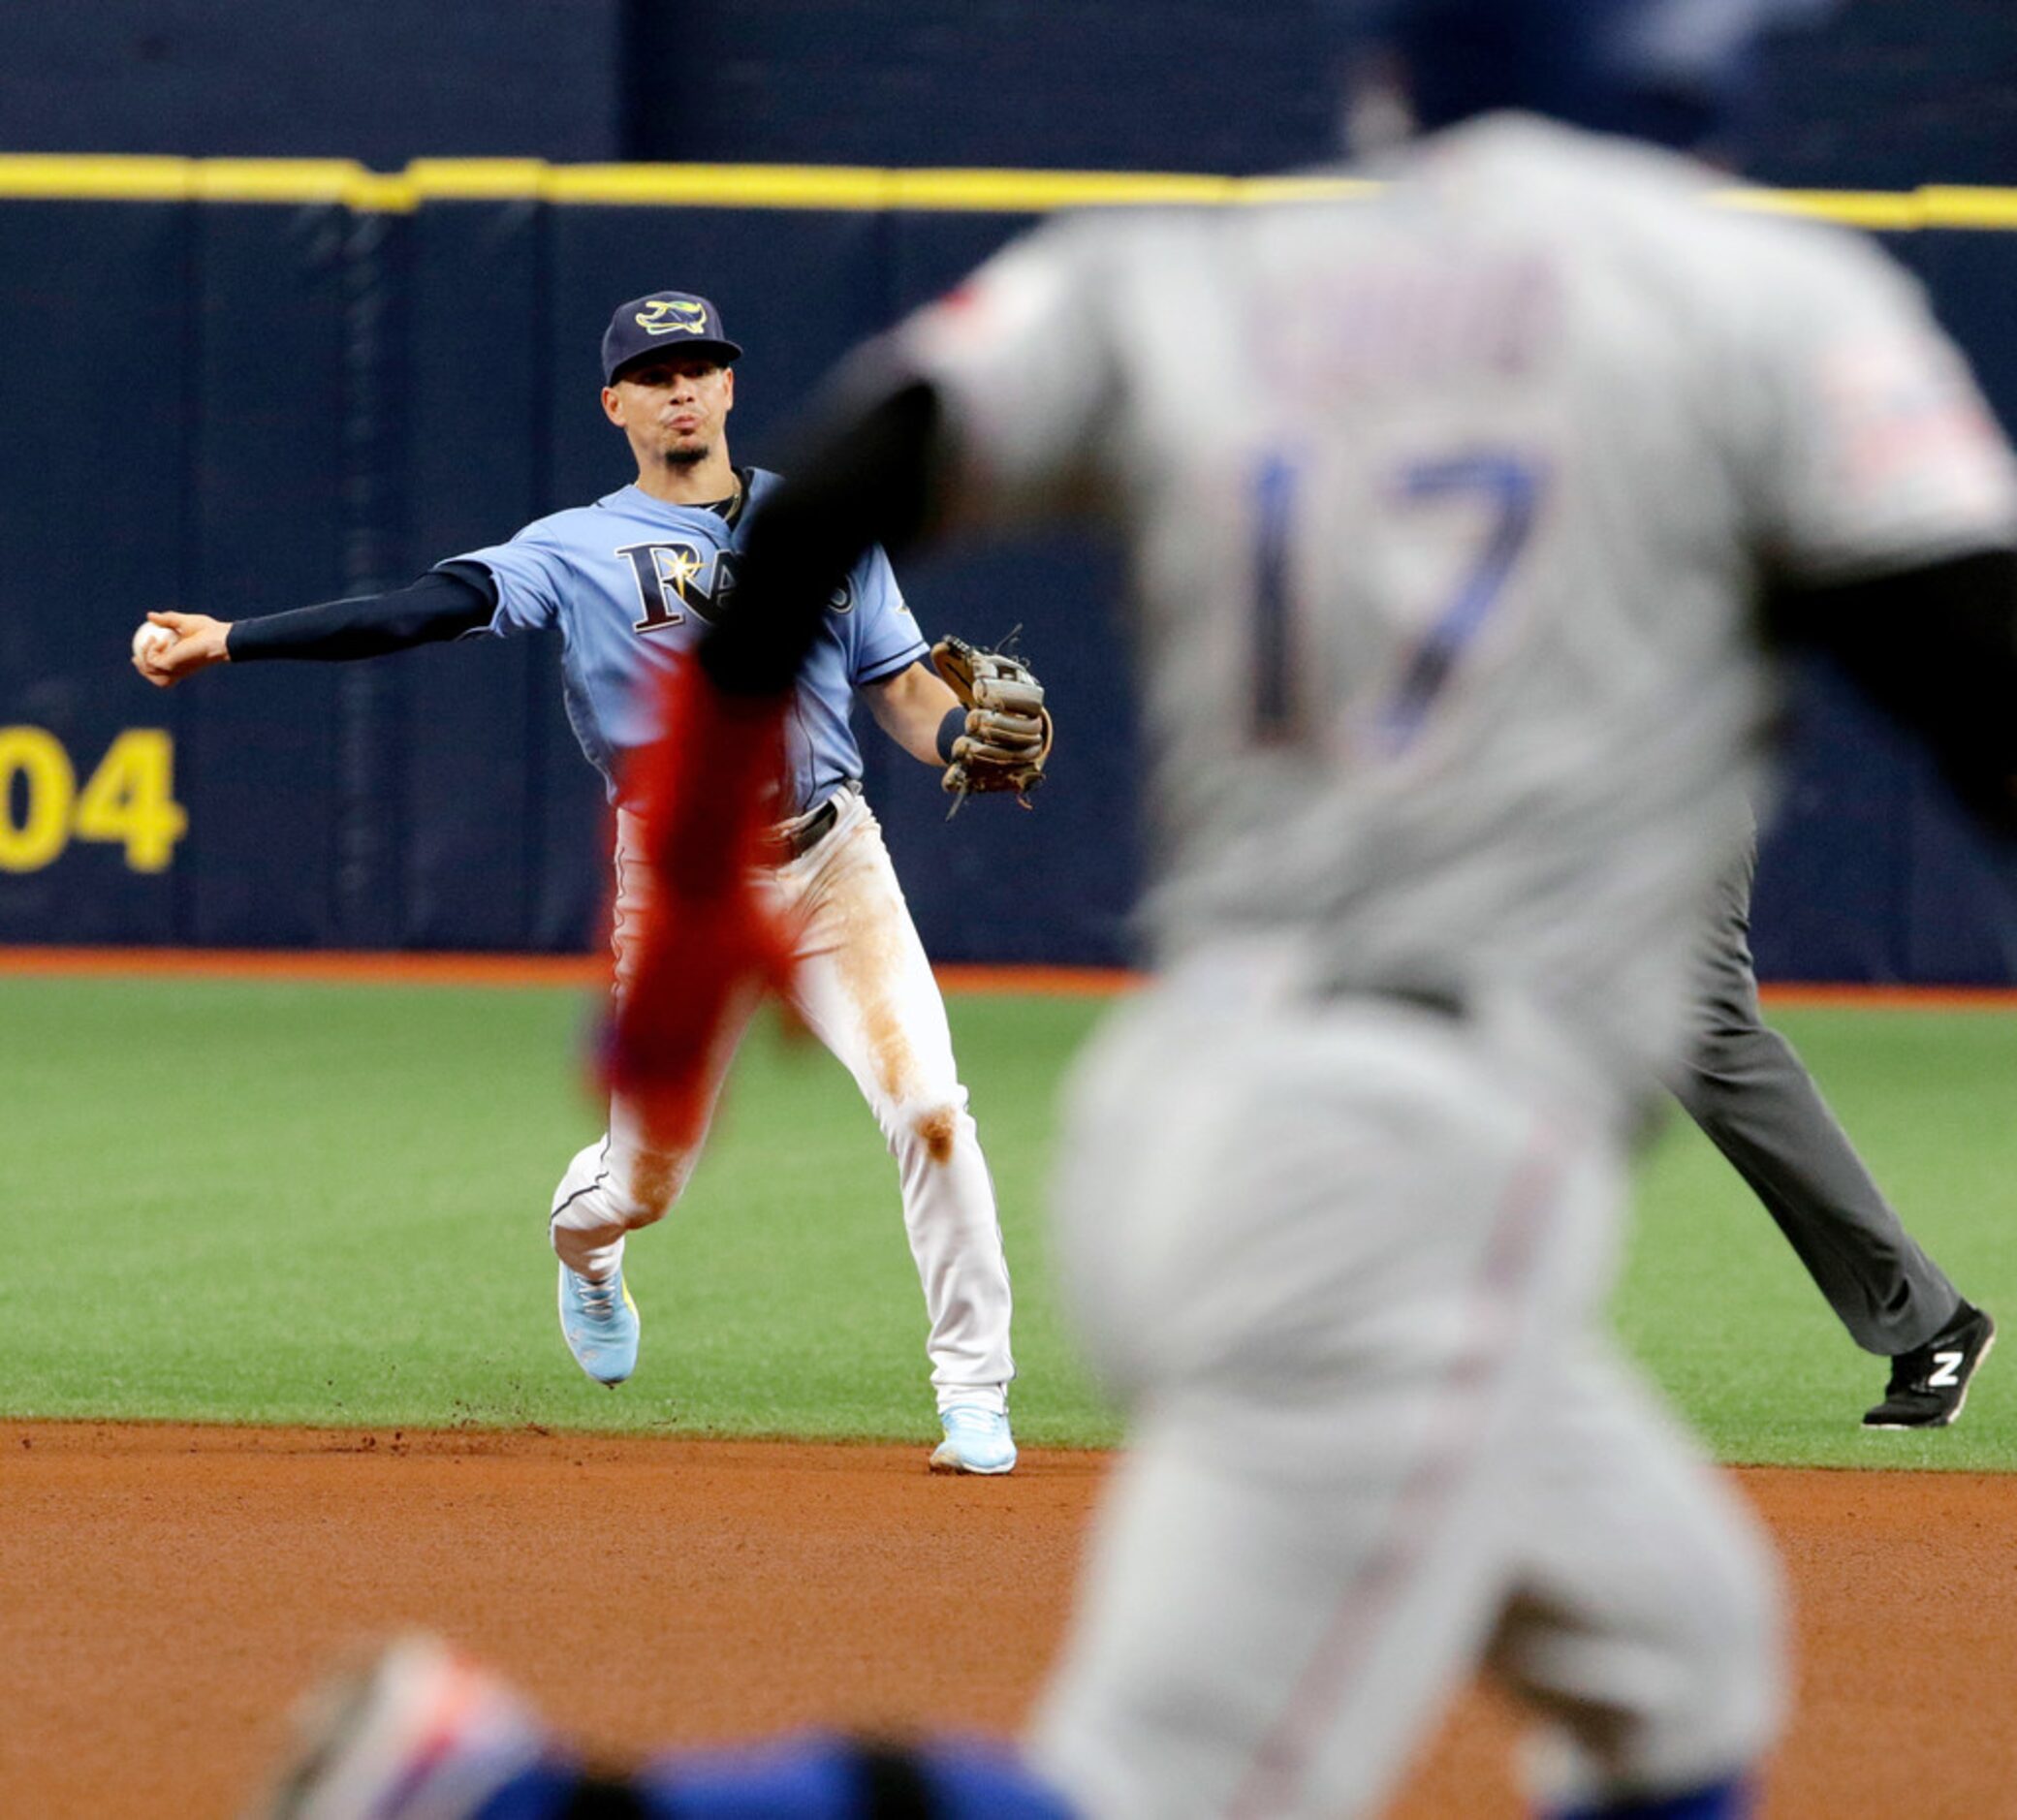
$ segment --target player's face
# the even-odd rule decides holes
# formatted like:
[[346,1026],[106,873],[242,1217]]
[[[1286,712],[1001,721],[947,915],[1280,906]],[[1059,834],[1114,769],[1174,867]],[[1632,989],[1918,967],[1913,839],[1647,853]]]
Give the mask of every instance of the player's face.
[[707,459],[722,439],[726,419],[733,406],[733,370],[711,360],[668,354],[642,360],[625,368],[601,396],[610,421],[625,431],[641,462],[686,468]]

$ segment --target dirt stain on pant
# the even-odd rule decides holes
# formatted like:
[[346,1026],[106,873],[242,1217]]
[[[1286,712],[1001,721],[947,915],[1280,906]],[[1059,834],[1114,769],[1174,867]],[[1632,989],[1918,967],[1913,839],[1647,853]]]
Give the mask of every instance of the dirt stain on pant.
[[925,1145],[933,1163],[943,1166],[951,1161],[957,1135],[958,1115],[952,1108],[942,1107],[929,1112],[916,1120],[913,1129]]
[[900,902],[890,902],[877,888],[879,882],[872,869],[853,863],[834,882],[826,908],[835,927],[834,955],[838,981],[860,1019],[878,1090],[887,1101],[898,1106],[915,1093],[918,1072],[916,1058],[902,1027],[890,988],[903,961],[902,937],[908,924]]
[[664,1153],[645,1152],[636,1157],[630,1172],[629,1192],[633,1205],[622,1212],[625,1229],[633,1231],[662,1219],[684,1186],[686,1158]]

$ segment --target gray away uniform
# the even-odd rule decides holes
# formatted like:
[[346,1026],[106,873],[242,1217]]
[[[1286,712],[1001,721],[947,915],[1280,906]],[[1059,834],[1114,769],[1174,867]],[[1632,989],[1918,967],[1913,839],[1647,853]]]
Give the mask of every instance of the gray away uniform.
[[951,521],[992,526],[1092,510],[1131,548],[1154,835],[1149,918],[1160,977],[1094,1043],[1071,1083],[1055,1202],[1057,1256],[1089,1349],[1132,1412],[1131,1444],[1099,1518],[1071,1636],[1030,1736],[1031,1760],[1092,1820],[1375,1812],[1443,1697],[1483,1659],[1552,1720],[1536,1792],[1560,1804],[1694,1790],[1754,1763],[1775,1735],[1782,1688],[1775,1572],[1753,1522],[1636,1379],[1602,1320],[1634,1124],[1684,1051],[1699,914],[1732,858],[1772,692],[1748,621],[1765,563],[1820,583],[2017,541],[2017,475],[1969,376],[1908,280],[1868,244],[1833,230],[1712,208],[1697,166],[1520,117],[1491,117],[1424,142],[1368,201],[1049,223],[900,329],[880,357],[933,383],[948,416]]

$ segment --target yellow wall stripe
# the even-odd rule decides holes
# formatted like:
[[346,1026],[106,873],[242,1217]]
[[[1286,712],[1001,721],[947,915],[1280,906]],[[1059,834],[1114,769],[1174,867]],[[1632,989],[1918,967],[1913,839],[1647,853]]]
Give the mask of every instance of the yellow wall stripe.
[[494,200],[532,199],[542,196],[549,167],[540,161],[527,159],[466,160],[421,160],[409,164],[404,174],[417,196],[432,200]]
[[545,167],[540,192],[548,200],[568,204],[613,205],[687,205],[876,210],[889,206],[892,173],[876,169],[844,167],[676,165],[585,165]]
[[[1039,212],[1061,208],[1165,204],[1245,205],[1269,202],[1331,199],[1364,193],[1372,186],[1357,180],[1314,175],[1244,178],[1174,173],[990,170],[889,170],[856,167],[686,165],[551,165],[535,160],[424,160],[397,173],[375,173],[347,160],[258,160],[0,154],[0,197],[50,200],[161,200],[343,205],[361,212],[409,212],[426,200],[544,200],[571,205]],[[1880,231],[2017,230],[2017,189],[1931,185],[1900,193],[1727,190],[1718,199],[1733,206],[1825,219]]]
[[195,167],[187,160],[164,157],[16,155],[0,156],[0,196],[44,200],[87,199],[144,200],[175,200],[191,195]]
[[306,203],[346,204],[361,192],[367,173],[361,167],[348,161],[207,159],[192,162],[192,193],[203,201],[240,203]]
[[1929,216],[1928,225],[1959,228],[2002,230],[2017,227],[2017,189],[1929,186],[1918,191]]
[[1782,191],[1760,189],[1731,189],[1718,192],[1718,200],[1726,205],[1752,211],[1824,219],[1872,231],[1907,232],[1943,224],[1928,221],[1922,199],[1926,192],[1888,193]]
[[[1234,179],[1215,175],[997,170],[890,170],[844,167],[665,165],[546,166],[533,193],[555,202],[584,205],[675,205],[876,210],[1045,212],[1059,208],[1152,204],[1224,204],[1267,198],[1331,197],[1364,191],[1368,185],[1339,178]],[[502,174],[475,161],[410,167],[408,176],[423,197],[440,193],[437,184],[460,194],[504,194]]]

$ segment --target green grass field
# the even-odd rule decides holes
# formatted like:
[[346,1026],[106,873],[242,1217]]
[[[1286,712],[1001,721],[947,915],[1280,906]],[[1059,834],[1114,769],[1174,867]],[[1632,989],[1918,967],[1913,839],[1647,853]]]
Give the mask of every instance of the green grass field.
[[[919,1297],[903,1240],[892,1167],[851,1084],[826,1054],[761,1030],[744,1049],[708,1158],[678,1211],[633,1244],[628,1271],[646,1323],[641,1374],[615,1394],[588,1383],[559,1342],[544,1220],[552,1182],[601,1120],[579,1087],[584,998],[540,989],[1,978],[0,1414],[422,1427],[467,1425],[923,1439],[933,1433]],[[1801,1463],[2017,1468],[2017,1359],[2000,1358],[1983,1373],[1961,1428],[1938,1436],[1870,1435],[1856,1426],[1884,1370],[1849,1344],[1764,1212],[1692,1129],[1677,1123],[1648,1158],[1618,1318],[1627,1342],[1726,1459]],[[2016,1318],[2017,1016],[1872,1011],[1784,1013],[1776,1020],[1802,1049],[1917,1235],[1974,1298]],[[999,1191],[1018,1295],[1018,1437],[1031,1444],[1106,1444],[1118,1429],[1073,1357],[1048,1279],[1041,1208],[1056,1076],[1100,1009],[1086,1001],[977,994],[953,1001],[954,1030]]]

